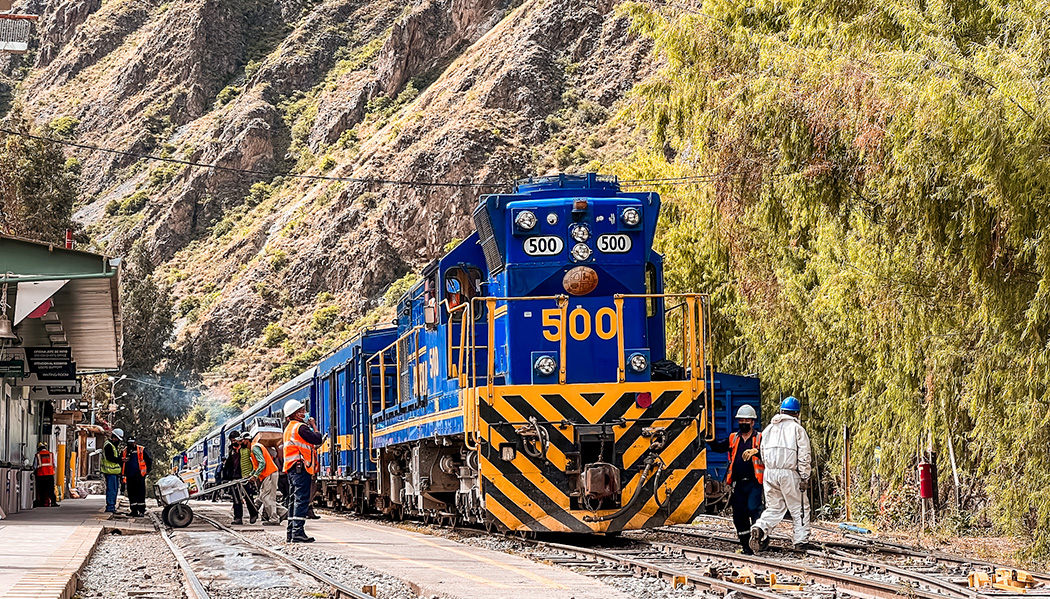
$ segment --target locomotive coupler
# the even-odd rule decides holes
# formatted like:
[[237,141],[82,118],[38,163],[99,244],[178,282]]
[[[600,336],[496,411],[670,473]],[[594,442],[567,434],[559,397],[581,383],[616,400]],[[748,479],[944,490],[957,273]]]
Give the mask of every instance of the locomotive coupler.
[[583,474],[583,489],[586,496],[591,499],[602,499],[613,496],[621,491],[619,470],[612,464],[604,462],[597,462],[586,465]]

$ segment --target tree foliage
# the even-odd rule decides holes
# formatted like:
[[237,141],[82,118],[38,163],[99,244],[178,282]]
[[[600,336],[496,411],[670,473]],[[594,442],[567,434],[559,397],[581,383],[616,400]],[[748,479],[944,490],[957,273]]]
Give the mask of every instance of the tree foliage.
[[[60,146],[54,143],[22,136],[0,133],[0,231],[22,237],[57,243],[62,242],[66,230],[77,228],[72,219],[73,206],[76,200],[80,165],[74,160],[67,161]],[[5,128],[25,134],[33,132],[32,124],[17,105],[3,122]]]
[[174,377],[161,375],[172,335],[174,306],[169,289],[157,283],[152,262],[142,243],[136,243],[128,256],[122,278],[122,296],[121,301],[124,337],[124,370],[129,379],[116,385],[117,396],[127,392],[128,396],[117,401],[125,407],[117,416],[116,425],[123,426],[127,434],[135,436],[138,442],[147,446],[158,460],[167,459],[173,444],[172,425],[186,414],[196,393],[181,385]]
[[[1050,57],[1049,2],[844,0],[738,2],[715,0],[690,6],[627,5],[637,31],[652,38],[665,67],[637,90],[634,114],[652,134],[651,151],[642,151],[621,169],[629,177],[694,177],[662,188],[666,208],[660,246],[668,255],[666,278],[671,288],[708,290],[716,307],[718,367],[761,374],[769,408],[775,395],[791,392],[804,398],[812,432],[832,469],[841,454],[838,432],[845,423],[854,429],[854,455],[861,472],[898,482],[910,475],[918,451],[931,437],[945,458],[950,440],[965,482],[991,497],[991,513],[1005,530],[1033,536],[1031,555],[1050,554],[1050,347],[1050,184],[1047,92]],[[949,481],[948,459],[940,471]]]

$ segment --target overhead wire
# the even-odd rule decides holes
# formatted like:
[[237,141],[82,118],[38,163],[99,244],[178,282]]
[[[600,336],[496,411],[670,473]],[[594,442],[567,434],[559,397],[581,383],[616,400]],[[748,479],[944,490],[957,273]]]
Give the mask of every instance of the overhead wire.
[[413,180],[403,180],[363,177],[345,177],[341,176],[286,173],[275,171],[265,171],[225,166],[213,163],[207,163],[116,149],[55,138],[0,127],[0,133],[53,143],[75,148],[191,167],[254,175],[262,177],[279,177],[314,180],[361,183],[365,184],[422,187],[478,188],[489,187],[503,187],[506,183],[454,182]]
[[[0,126],[0,133],[34,140],[47,142],[78,149],[184,166],[192,168],[199,168],[250,175],[266,178],[274,178],[278,177],[307,180],[358,183],[370,185],[382,185],[412,187],[472,188],[513,188],[513,181],[489,183],[472,181],[432,181],[408,179],[407,180],[366,177],[353,177],[330,175],[295,173],[240,168],[152,154],[116,149],[21,131]],[[650,185],[681,185],[712,180],[720,176],[719,172],[687,176],[640,179],[622,179],[617,182],[622,186],[635,187]]]

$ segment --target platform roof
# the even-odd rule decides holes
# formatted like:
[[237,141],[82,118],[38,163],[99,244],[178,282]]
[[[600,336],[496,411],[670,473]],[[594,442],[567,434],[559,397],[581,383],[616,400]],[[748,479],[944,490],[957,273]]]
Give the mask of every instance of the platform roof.
[[[122,364],[122,323],[120,307],[120,262],[98,254],[68,249],[58,245],[0,235],[0,282],[14,283],[8,286],[8,315],[15,321],[15,331],[21,338],[21,347],[69,346],[79,374],[117,370]],[[34,293],[34,298],[51,299],[54,304],[42,318],[15,318],[14,310],[20,289],[25,293]]]

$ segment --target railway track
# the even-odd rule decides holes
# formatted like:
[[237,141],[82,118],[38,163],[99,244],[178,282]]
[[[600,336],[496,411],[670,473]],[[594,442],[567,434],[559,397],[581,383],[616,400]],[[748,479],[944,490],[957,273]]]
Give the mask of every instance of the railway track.
[[[979,559],[916,547],[850,535],[844,535],[848,540],[820,539],[814,543],[824,548],[819,553],[824,557],[856,562],[855,559],[876,555],[883,555],[913,560],[918,564],[909,564],[905,569],[923,568],[965,579],[972,570],[982,570],[990,572],[1004,568],[1012,569],[1016,568]],[[722,542],[735,546],[739,540],[733,535],[724,534],[693,526],[667,526],[657,530],[684,536]],[[770,539],[776,543],[773,547],[779,551],[801,553],[792,547],[790,537],[774,534]],[[1050,573],[1026,570],[1034,579],[1045,587],[1050,587]],[[884,562],[872,562],[892,569],[897,565]],[[838,532],[826,527],[814,527],[830,534]]]
[[601,549],[556,543],[525,540],[544,552],[538,558],[565,566],[585,566],[599,569],[610,565],[636,574],[660,576],[676,584],[689,584],[725,594],[732,591],[755,599],[784,596],[827,597],[849,596],[888,599],[904,596],[920,599],[974,599],[994,597],[1049,596],[1045,593],[978,592],[958,582],[851,556],[823,554],[817,551],[800,552],[800,560],[773,559],[767,555],[751,556],[726,551],[661,542],[633,541],[623,548]]
[[[305,590],[301,595],[311,597],[318,597],[317,587],[328,589],[326,595],[334,599],[374,599],[374,595],[359,591],[339,582],[321,571],[295,558],[274,550],[204,514],[197,512],[196,517],[210,524],[214,529],[232,537],[235,541],[231,546],[250,547],[253,551],[265,556],[274,562],[291,567],[315,581],[315,588]],[[185,553],[172,538],[173,532],[164,527],[154,512],[148,512],[155,526],[170,549],[186,580],[187,599],[213,599]],[[191,532],[183,532],[182,534],[194,534]]]
[[[762,555],[752,556],[736,553],[737,537],[699,531],[689,526],[671,526],[655,530],[666,534],[700,538],[724,544],[724,549],[692,546],[674,542],[645,540],[626,534],[615,547],[590,547],[586,536],[577,543],[559,543],[513,535],[507,537],[534,546],[543,553],[537,557],[555,564],[591,568],[596,576],[607,574],[621,577],[625,572],[663,577],[675,584],[690,584],[724,594],[731,592],[753,598],[783,597],[785,593],[795,596],[830,597],[850,596],[877,599],[889,599],[904,596],[920,599],[986,599],[990,597],[1022,597],[1022,592],[969,588],[966,574],[969,567],[980,566],[993,570],[1004,566],[962,557],[925,552],[917,548],[892,547],[880,552],[877,545],[846,541],[821,541],[821,550],[802,550],[791,547],[789,539],[773,536],[786,544]],[[872,558],[872,553],[917,559],[905,566]],[[1044,584],[1023,594],[1027,597],[1050,597],[1050,591]],[[483,537],[489,533],[472,531]]]
[[[841,535],[844,540],[822,539],[817,543],[825,547],[860,553],[893,555],[924,560],[933,560],[940,564],[965,568],[982,568],[993,571],[998,568],[1012,568],[1012,567],[966,556],[883,540],[840,531],[826,526],[813,525],[812,529],[834,535]],[[681,534],[737,542],[736,536],[721,536],[714,532],[708,533],[702,531],[711,530],[693,526],[669,526],[659,529]],[[1028,570],[1035,580],[1050,587],[1050,573]],[[771,538],[787,548],[792,542],[788,537],[774,534]],[[731,518],[722,516],[706,515],[703,519],[732,523]]]

